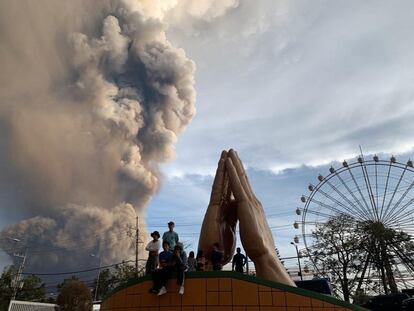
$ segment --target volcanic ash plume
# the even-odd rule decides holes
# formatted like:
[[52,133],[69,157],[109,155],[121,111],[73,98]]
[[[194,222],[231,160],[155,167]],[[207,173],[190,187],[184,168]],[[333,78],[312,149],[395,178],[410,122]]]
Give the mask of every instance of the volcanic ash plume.
[[173,157],[177,136],[191,120],[195,112],[194,65],[186,56],[183,50],[173,47],[166,37],[162,20],[163,12],[171,7],[168,1],[42,1],[9,1],[0,3],[0,58],[2,66],[0,73],[0,170],[0,214],[8,216],[8,222],[16,222],[1,231],[0,246],[10,252],[16,246],[10,237],[21,239],[21,244],[29,246],[29,263],[32,269],[44,270],[54,267],[78,267],[89,260],[88,255],[99,250],[105,254],[106,263],[129,259],[133,242],[127,235],[127,226],[134,222],[136,213],[140,214],[159,185],[158,164]]

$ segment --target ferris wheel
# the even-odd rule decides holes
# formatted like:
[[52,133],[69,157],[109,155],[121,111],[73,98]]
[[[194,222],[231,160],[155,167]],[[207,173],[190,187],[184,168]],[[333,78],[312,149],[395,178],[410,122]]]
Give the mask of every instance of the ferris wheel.
[[308,185],[309,194],[301,196],[302,207],[296,209],[296,214],[301,216],[301,221],[295,222],[294,227],[301,230],[306,252],[317,273],[319,268],[312,256],[315,246],[316,228],[339,216],[344,215],[358,224],[371,224],[371,233],[366,235],[364,239],[372,240],[372,245],[381,240],[380,246],[374,251],[366,249],[364,259],[360,266],[365,268],[357,273],[361,273],[361,279],[368,280],[376,279],[381,286],[381,291],[386,293],[414,287],[414,249],[410,251],[403,247],[401,242],[380,232],[394,232],[400,236],[404,236],[405,242],[412,243],[411,240],[414,234],[414,172],[413,163],[410,159],[405,163],[399,163],[393,155],[390,159],[384,160],[375,155],[372,159],[366,159],[362,155],[352,162],[344,161],[341,167],[330,167],[327,175],[317,175],[317,183]]

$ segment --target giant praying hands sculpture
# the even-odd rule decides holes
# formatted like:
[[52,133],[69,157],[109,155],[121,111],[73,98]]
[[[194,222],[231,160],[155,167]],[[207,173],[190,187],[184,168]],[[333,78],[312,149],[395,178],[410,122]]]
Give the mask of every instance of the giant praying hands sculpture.
[[213,185],[210,201],[204,219],[201,230],[198,249],[203,251],[208,259],[215,241],[219,243],[223,249],[223,264],[229,263],[235,250],[236,240],[236,225],[239,220],[239,231],[242,244],[248,256],[254,263],[257,276],[269,280],[293,286],[295,285],[277,256],[272,233],[268,225],[262,205],[255,195],[251,187],[242,163],[235,150],[222,151]]

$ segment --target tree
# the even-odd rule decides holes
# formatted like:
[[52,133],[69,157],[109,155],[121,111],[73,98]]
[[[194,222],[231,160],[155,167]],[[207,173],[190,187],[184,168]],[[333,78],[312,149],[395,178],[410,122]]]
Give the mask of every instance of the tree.
[[135,267],[126,263],[123,263],[115,266],[115,270],[112,274],[112,287],[114,288],[125,283],[130,279],[135,277]]
[[[99,277],[99,283],[97,279],[95,279],[94,286],[93,294],[97,299],[98,300],[102,300],[114,287],[114,276],[110,271],[109,269],[105,269],[100,272]],[[97,293],[94,292],[97,291]]]
[[[16,296],[16,300],[33,301],[43,301],[45,298],[45,286],[42,282],[41,279],[34,275],[30,275],[21,280],[19,286]],[[13,285],[15,281],[16,277],[17,270],[15,266],[11,265],[4,269],[0,278],[0,311],[7,310],[11,299],[13,294]]]
[[45,297],[45,285],[40,278],[34,275],[29,275],[23,279],[21,286],[21,289],[17,292],[17,296],[15,297],[19,300],[28,301],[44,301]]
[[11,285],[13,279],[15,275],[15,271],[14,266],[10,266],[5,268],[4,267],[0,280],[0,310],[2,311],[6,311],[8,308],[10,300],[12,296],[13,290]]
[[318,270],[322,276],[330,278],[335,295],[342,297],[348,302],[351,296],[363,297],[367,294],[384,292],[385,294],[399,292],[395,279],[395,275],[404,281],[399,268],[404,266],[410,273],[414,272],[414,262],[412,258],[414,251],[414,244],[408,234],[385,226],[381,221],[357,221],[351,216],[342,214],[330,218],[325,224],[318,224],[312,234],[314,243],[311,247],[310,255]]
[[[382,286],[385,294],[393,293],[397,293],[398,289],[394,275],[399,273],[399,277],[402,278],[398,265],[406,267],[408,271],[414,272],[414,264],[412,258],[414,248],[414,244],[411,240],[410,236],[404,232],[389,228],[384,225],[384,223],[377,221],[366,221],[360,223],[360,230],[362,239],[369,255],[374,266],[378,272],[378,276],[381,280]],[[364,276],[365,272],[364,270],[361,276]]]
[[58,284],[57,287],[59,290],[60,292],[62,288],[67,284],[72,281],[80,281],[78,277],[74,275],[69,278],[63,280],[63,282]]
[[90,289],[82,282],[78,280],[72,278],[64,281],[57,299],[57,303],[62,311],[91,311],[93,303]]
[[[96,299],[101,300],[115,288],[121,285],[126,283],[130,279],[135,277],[135,267],[125,262],[121,264],[116,265],[113,270],[108,269],[104,269],[100,271],[99,278],[99,283],[97,277],[94,282],[93,296],[95,297],[95,291],[97,290]],[[141,271],[142,272],[144,271],[145,267],[143,267]],[[98,281],[98,286],[96,285]]]
[[364,249],[360,247],[361,243],[361,239],[358,233],[358,225],[352,217],[343,214],[338,216],[333,217],[323,224],[318,224],[312,234],[315,241],[311,248],[311,255],[316,265],[322,276],[330,278],[334,293],[338,297],[342,296],[344,300],[349,302],[353,289],[357,287],[359,279],[359,273],[362,268],[364,259]]

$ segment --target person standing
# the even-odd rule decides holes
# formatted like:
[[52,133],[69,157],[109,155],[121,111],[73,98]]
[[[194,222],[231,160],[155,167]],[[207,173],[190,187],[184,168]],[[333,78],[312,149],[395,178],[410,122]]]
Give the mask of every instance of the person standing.
[[211,254],[211,260],[213,268],[213,271],[218,271],[222,270],[222,260],[223,254],[221,250],[220,251],[220,246],[217,242],[213,244],[213,246],[214,248]]
[[197,271],[205,271],[206,259],[204,255],[202,250],[198,250],[197,257],[196,255],[197,267]]
[[159,240],[160,236],[159,231],[155,231],[151,233],[151,237],[154,239],[148,243],[145,249],[145,250],[149,252],[148,259],[146,265],[146,275],[148,275],[152,273],[158,266],[158,253],[161,245]]
[[164,233],[162,237],[163,242],[166,241],[169,243],[170,249],[170,250],[174,250],[175,246],[178,242],[179,241],[179,237],[177,233],[174,230],[175,225],[173,221],[168,222],[168,226],[169,230],[165,232]]
[[244,265],[246,264],[247,260],[246,255],[245,257],[242,253],[241,255],[241,250],[239,246],[236,250],[236,254],[233,256],[232,265],[232,270],[235,270],[236,272],[243,273],[244,271]]
[[190,251],[188,259],[188,272],[195,272],[197,269],[197,260],[195,259],[195,255],[193,251]]

